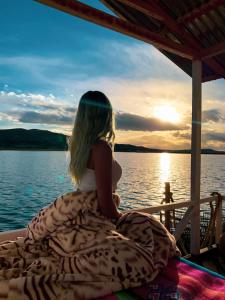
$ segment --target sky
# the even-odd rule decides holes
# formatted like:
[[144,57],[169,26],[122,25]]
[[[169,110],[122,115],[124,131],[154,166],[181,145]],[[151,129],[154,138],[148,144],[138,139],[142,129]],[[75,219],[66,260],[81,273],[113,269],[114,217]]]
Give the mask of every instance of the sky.
[[[190,149],[191,137],[191,78],[151,45],[145,43],[64,13],[31,0],[8,0],[0,2],[0,129],[19,128],[31,129],[36,128],[70,135],[75,117],[75,112],[82,94],[89,90],[99,90],[105,93],[110,100],[114,109],[116,117],[116,142],[165,149]],[[225,80],[221,79],[203,84],[202,147],[220,150],[225,150]],[[102,4],[96,0],[83,1],[108,13],[113,14]]]

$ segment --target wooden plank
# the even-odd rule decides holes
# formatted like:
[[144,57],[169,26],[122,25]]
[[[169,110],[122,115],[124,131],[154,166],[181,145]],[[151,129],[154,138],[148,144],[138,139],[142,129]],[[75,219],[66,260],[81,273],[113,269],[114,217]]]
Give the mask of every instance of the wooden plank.
[[[142,209],[138,209],[138,211],[142,212],[151,213],[156,213],[161,211],[162,210],[166,211],[180,208],[187,207],[191,207],[194,205],[192,201],[176,201],[176,202],[165,204],[158,205],[154,206],[147,207]],[[208,203],[216,200],[215,199],[214,197],[208,197],[206,198],[200,199],[199,203],[202,204]],[[128,210],[128,212],[131,211],[137,211],[137,209],[131,209],[133,210]],[[225,200],[225,196],[223,196],[223,200]]]
[[204,59],[215,56],[220,54],[225,53],[225,41],[224,41],[220,43],[219,43],[216,45],[208,48],[204,50],[203,49],[202,58]]
[[192,206],[188,208],[183,217],[178,224],[176,228],[175,235],[174,235],[177,242],[180,239],[181,235],[183,232],[188,223],[189,222],[193,212],[193,206]]
[[200,198],[201,160],[201,125],[202,103],[202,85],[201,87],[202,62],[199,60],[194,60],[192,63],[192,128],[191,151],[191,200],[194,206],[194,209],[191,218],[191,254],[196,255],[200,253]]
[[154,214],[152,213],[160,212],[162,210],[166,211],[180,208],[193,206],[193,203],[190,201],[179,201],[175,202],[166,204],[159,205],[147,207],[148,208],[138,209],[133,209],[127,211],[129,212],[136,211],[150,213]]
[[223,214],[222,209],[222,198],[221,200],[219,195],[217,199],[218,203],[218,209],[216,214],[215,231],[215,242],[218,243],[219,243],[220,237],[222,233],[222,218]]
[[207,60],[204,61],[212,68],[213,68],[214,72],[218,75],[219,75],[224,78],[225,78],[225,68],[220,65],[220,64],[216,62],[216,60],[212,58],[208,58]]
[[14,240],[18,237],[24,237],[26,233],[27,229],[25,228],[23,229],[13,230],[4,232],[0,232],[0,242],[2,242],[8,240]]
[[206,82],[219,79],[223,78],[221,75],[215,74],[214,75],[206,76],[203,77],[202,81],[203,83]]
[[36,1],[73,15],[102,26],[107,28],[124,34],[129,36],[146,42],[151,44],[160,49],[163,49],[191,60],[194,57],[192,48],[176,43],[161,36],[160,34],[154,33],[140,26],[138,26],[111,15],[75,0],[69,0],[65,1],[61,0],[34,0]]
[[[148,2],[143,4],[143,3],[139,1],[134,3],[134,1],[124,0],[120,0],[120,1],[130,6],[135,8],[140,11],[153,18],[156,13],[161,16],[161,20],[165,23],[166,27],[173,33],[177,35],[178,39],[180,39],[184,44],[192,47],[195,59],[203,57],[203,53],[204,49],[193,37],[190,33],[185,30],[182,24],[178,24],[176,20],[175,20],[170,16],[168,14],[165,10],[160,7],[158,3],[152,1],[152,3]],[[221,77],[225,77],[225,70],[216,60],[212,59],[208,59],[205,63],[218,75]],[[210,78],[206,79],[202,78],[202,82],[209,81]],[[220,47],[216,48],[217,51],[221,51]],[[222,48],[225,49],[225,45],[222,45]]]
[[193,19],[201,17],[204,14],[208,13],[212,10],[213,10],[217,9],[220,5],[224,5],[225,4],[225,0],[212,0],[205,3],[190,11],[184,15],[178,18],[177,21],[178,23],[182,23],[192,21]]
[[[152,206],[147,208],[141,209],[136,209],[125,211],[127,212],[138,211],[152,214],[160,211],[161,210],[168,210],[181,208],[185,207],[189,207],[185,215],[187,214],[188,215],[191,209],[192,212],[193,210],[193,205],[192,201],[178,201],[175,203],[171,203],[162,205]],[[24,237],[26,233],[26,228],[23,229],[11,230],[10,231],[0,232],[0,242],[7,240],[13,240],[20,236]],[[208,197],[210,198],[205,198],[200,200],[200,204],[210,202],[215,200],[215,198],[213,197]],[[179,230],[178,228],[177,235],[175,233],[175,237],[179,237]],[[187,221],[182,221],[182,220],[179,222],[183,222],[178,226],[182,226],[181,224],[185,223]],[[225,196],[221,196],[223,201],[225,200]]]
[[117,10],[117,5],[116,7],[116,8],[115,8],[108,3],[107,0],[101,0],[99,1],[105,5],[103,6],[105,6],[116,15],[121,19],[122,19],[126,21],[127,21],[125,17],[124,17],[122,13],[119,13]]
[[[195,60],[199,58],[203,59],[204,55],[204,49],[189,32],[185,30],[183,25],[179,24],[162,9],[158,4],[154,2],[154,5],[158,10],[164,18],[164,22],[167,27],[173,32],[177,34],[182,41],[187,45],[189,45],[193,48],[195,56]],[[208,59],[208,60],[204,62],[218,75],[219,75],[224,78],[225,70],[216,60],[212,59]],[[224,44],[224,48],[225,50],[225,46]],[[203,77],[202,80],[203,82]]]
[[120,2],[139,11],[140,12],[144,13],[144,14],[154,18],[161,21],[165,19],[164,18],[158,10],[159,9],[157,9],[149,3],[144,2],[146,1],[134,0],[136,1],[130,0],[117,0]]
[[175,20],[171,17],[154,1],[146,3],[145,3],[138,1],[122,0],[118,0],[134,8],[150,17],[156,17],[157,15],[161,17],[158,19],[163,21],[166,26],[171,32],[171,33],[176,34],[177,38],[184,44],[188,47],[191,46],[192,48],[193,53],[195,57],[196,58],[201,56],[201,50],[200,48],[196,49],[196,43],[191,36],[190,36],[177,24]]

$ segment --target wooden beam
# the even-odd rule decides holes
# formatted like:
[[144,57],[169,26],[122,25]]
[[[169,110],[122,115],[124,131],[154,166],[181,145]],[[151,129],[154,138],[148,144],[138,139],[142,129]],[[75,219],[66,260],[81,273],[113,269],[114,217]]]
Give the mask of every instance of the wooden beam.
[[116,15],[120,18],[126,21],[127,21],[123,14],[118,12],[117,10],[117,6],[116,4],[116,9],[110,5],[107,1],[108,0],[101,0],[99,1],[105,5],[103,6],[105,6]]
[[193,207],[189,207],[185,213],[183,217],[178,224],[175,231],[175,235],[174,235],[177,242],[179,240],[185,228],[189,222],[192,214],[193,212]]
[[[153,213],[159,212],[163,209],[164,210],[168,210],[180,208],[185,207],[189,207],[188,211],[185,215],[189,214],[190,210],[194,209],[193,208],[193,202],[191,201],[179,201],[171,203],[162,205],[153,206],[147,207],[149,208],[131,210],[125,211],[128,212],[136,211],[148,213],[154,214]],[[14,240],[18,237],[24,237],[26,234],[27,228],[23,228],[23,229],[12,230],[3,232],[0,232],[0,242],[2,242],[8,240]],[[210,198],[205,198],[200,200],[201,204],[210,202],[215,201],[215,197],[208,197]],[[222,196],[222,200],[225,201],[225,196]],[[177,235],[178,236],[180,231],[178,229]],[[185,223],[185,219],[183,222],[182,220],[182,224]],[[179,224],[178,228],[181,226]]]
[[[181,25],[183,24],[178,25],[176,21],[171,17],[162,9],[160,7],[157,3],[154,3],[155,8],[159,9],[158,10],[164,18],[165,25],[172,31],[178,34],[183,41],[187,44],[194,48],[195,52],[195,58],[199,58],[203,59],[202,57],[204,56],[203,53],[204,50],[199,43],[197,43],[195,39],[191,36],[189,32],[185,31],[183,26]],[[209,60],[205,61],[210,68],[218,75],[219,75],[224,78],[225,71],[217,62],[216,60],[212,59],[207,59]],[[225,44],[224,47],[225,49]],[[202,80],[203,82],[203,77]]]
[[[192,201],[178,201],[176,202],[170,203],[158,205],[152,206],[146,208],[140,209],[138,209],[138,211],[143,212],[149,213],[153,214],[161,211],[162,210],[166,211],[170,210],[177,209],[185,207],[189,207],[193,206],[193,205]],[[134,210],[128,210],[128,212],[137,211],[137,209],[132,209]]]
[[140,1],[122,0],[118,0],[121,2],[129,6],[134,8],[139,11],[146,14],[147,16],[157,18],[157,19],[162,21],[171,32],[171,33],[175,34],[180,41],[184,43],[187,47],[191,46],[194,56],[197,58],[201,56],[201,50],[200,48],[196,49],[196,43],[194,43],[193,38],[188,36],[188,35],[184,30],[179,27],[175,20],[171,17],[154,1],[146,3],[147,2]]
[[8,240],[15,240],[19,237],[25,237],[27,232],[27,228],[22,229],[12,230],[10,231],[0,232],[0,243],[5,241]]
[[208,12],[217,8],[221,5],[223,5],[225,4],[225,0],[210,0],[212,1],[208,1],[208,3],[205,3],[199,6],[191,11],[180,17],[177,20],[178,23],[182,23],[192,21],[193,19],[201,17],[204,14],[208,13]]
[[222,200],[219,195],[217,198],[218,203],[218,207],[215,220],[215,241],[218,245],[222,232],[223,234],[223,217],[222,204]]
[[202,78],[202,62],[199,60],[194,60],[192,63],[192,126],[191,149],[191,200],[194,206],[193,211],[191,218],[191,254],[196,255],[200,253],[200,201],[201,167],[201,125],[202,103],[202,90],[201,86]]
[[[202,57],[204,49],[196,41],[190,34],[189,32],[185,31],[182,25],[178,25],[176,21],[171,17],[154,1],[146,3],[147,2],[143,3],[143,1],[120,0],[119,1],[129,6],[134,8],[143,13],[151,17],[155,17],[160,16],[158,19],[162,20],[170,31],[176,34],[183,43],[192,47],[195,58]],[[209,59],[205,62],[216,74],[216,79],[218,74],[220,77],[225,77],[225,69],[221,67],[217,61],[213,59]],[[225,49],[225,45],[221,45],[218,50]],[[202,82],[208,81],[210,78],[206,79],[202,78]]]
[[138,0],[132,1],[134,0],[117,0],[120,2],[139,11],[140,12],[144,13],[144,14],[154,18],[163,22],[164,18],[158,10],[159,9],[155,9],[151,4],[145,2],[147,1]]
[[[146,208],[138,209],[138,211],[142,212],[153,213],[151,214],[159,212],[162,210],[166,211],[171,210],[177,209],[185,207],[193,207],[194,205],[193,201],[187,200],[185,201],[178,201],[170,203],[158,205],[152,206]],[[200,199],[200,204],[203,204],[215,201],[215,198],[213,197],[210,197],[206,198]],[[132,209],[134,210],[128,210],[128,212],[137,211],[137,209]],[[225,196],[222,196],[222,200],[224,201],[225,200]]]
[[204,59],[214,56],[224,53],[225,53],[225,41],[222,42],[216,45],[203,50],[203,54],[202,58]]
[[221,75],[215,74],[213,75],[203,77],[202,82],[202,83],[210,81],[220,79],[224,77],[219,76]]
[[215,59],[211,58],[208,59],[204,61],[204,62],[208,64],[215,72],[217,74],[224,78],[225,76],[225,68],[224,68],[218,63],[217,62]]
[[193,51],[190,47],[181,45],[174,42],[170,41],[166,38],[161,37],[159,34],[151,32],[140,26],[137,26],[121,19],[110,15],[104,12],[82,3],[78,1],[72,0],[34,0],[36,1],[60,10],[72,15],[79,17],[86,20],[102,26],[135,38],[146,42],[151,44],[160,49],[163,49],[169,52],[171,52],[191,60],[193,57]]
[[[205,50],[200,44],[199,47],[200,45],[201,56],[201,60],[205,62],[211,69],[213,72],[214,70],[215,75],[218,75],[223,78],[225,74],[225,69],[219,64],[215,58],[211,57],[209,57],[206,59],[203,58],[204,54],[203,54]],[[203,36],[208,35],[202,30],[201,26],[197,25],[197,23],[196,22],[194,26],[196,31],[196,28],[200,34],[201,33]],[[182,27],[182,24],[179,25]]]

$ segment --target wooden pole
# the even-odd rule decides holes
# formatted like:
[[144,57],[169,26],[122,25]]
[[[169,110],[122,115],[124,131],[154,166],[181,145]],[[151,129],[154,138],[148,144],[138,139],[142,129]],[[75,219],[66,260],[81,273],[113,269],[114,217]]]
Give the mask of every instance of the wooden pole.
[[217,194],[217,209],[215,223],[215,240],[218,245],[221,236],[223,232],[222,220],[223,216],[222,205],[222,195],[218,193]]
[[200,201],[201,167],[201,124],[202,102],[202,62],[199,60],[194,60],[192,63],[192,128],[191,151],[191,200],[194,206],[194,209],[191,218],[191,254],[196,255],[200,254]]
[[[169,182],[165,182],[165,203],[170,203],[171,197],[170,187],[170,183]],[[170,232],[171,222],[171,218],[170,211],[165,211],[165,226]]]

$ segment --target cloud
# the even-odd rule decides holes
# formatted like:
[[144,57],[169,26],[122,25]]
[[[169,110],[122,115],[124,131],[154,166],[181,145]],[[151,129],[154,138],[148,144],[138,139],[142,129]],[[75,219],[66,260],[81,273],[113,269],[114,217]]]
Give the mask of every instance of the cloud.
[[104,70],[109,70],[108,74],[110,73],[114,75],[119,76],[123,78],[140,80],[141,79],[151,78],[158,79],[164,77],[170,78],[170,80],[183,81],[190,77],[185,73],[165,56],[152,46],[144,43],[135,41],[135,42],[124,43],[106,39],[99,44],[100,45],[95,45],[95,52],[91,49],[88,53],[88,57],[92,56],[94,60],[104,66]]
[[117,113],[116,116],[116,122],[117,126],[116,126],[119,130],[123,130],[144,131],[160,131],[173,130],[182,129],[180,125],[170,123],[161,121],[155,118],[148,118],[138,115],[127,113]]
[[[57,99],[53,94],[46,95],[30,93],[18,93],[10,91],[0,91],[0,101],[2,112],[2,119],[13,119],[14,121],[22,123],[39,124],[71,125],[74,119],[77,107],[67,102]],[[116,112],[116,121],[118,129],[122,130],[145,131],[160,131],[184,129],[183,125],[173,124],[168,122],[164,122],[154,118],[142,116],[143,115],[121,112]]]
[[31,110],[51,112],[58,113],[62,113],[67,112],[71,114],[75,112],[75,106],[70,105],[69,103],[64,100],[58,99],[54,95],[50,94],[46,95],[30,93],[20,93],[4,91],[0,91],[0,99],[1,111],[6,112],[12,111],[17,110],[15,111]]
[[223,133],[207,133],[205,134],[204,135],[204,139],[208,141],[214,141],[221,142],[225,143],[225,134]]
[[110,79],[114,79],[118,78],[127,80],[138,81],[152,78],[156,79],[167,78],[173,81],[177,81],[181,82],[190,78],[167,58],[156,49],[150,45],[139,42],[118,42],[105,38],[99,43],[90,43],[90,38],[87,43],[87,47],[83,46],[82,52],[75,48],[73,53],[64,53],[60,55],[56,54],[51,56],[43,55],[27,55],[5,56],[0,56],[0,66],[4,68],[4,72],[7,76],[9,83],[15,83],[21,86],[31,86],[37,90],[48,91],[53,89],[60,93],[65,93],[72,86],[76,86],[76,82],[83,81],[88,82],[91,74],[93,82],[97,79],[102,77]]
[[[187,128],[184,124],[191,124],[191,82],[190,78],[157,50],[150,46],[142,43],[130,43],[110,41],[102,39],[100,45],[93,44],[91,48],[86,48],[81,59],[75,50],[73,57],[69,55],[65,57],[55,56],[50,57],[44,56],[29,56],[21,55],[9,57],[0,56],[0,65],[4,75],[6,74],[10,80],[1,80],[4,91],[0,92],[0,98],[1,124],[5,125],[4,120],[13,125],[22,123],[27,126],[41,127],[45,123],[47,128],[69,132],[79,100],[82,94],[88,90],[101,90],[109,97],[116,113],[118,129],[126,134],[130,131],[134,135],[142,132],[160,132],[154,136],[154,144],[158,145],[156,140],[164,142],[168,147],[182,148],[189,143],[190,135],[182,130]],[[225,88],[224,81],[219,80],[212,83],[204,83],[203,88],[203,122],[203,132],[208,129],[223,133],[223,125],[225,113]],[[173,106],[181,117],[182,125],[165,123],[152,117],[155,108],[168,104]],[[136,139],[140,145],[145,143],[145,139],[141,137]],[[25,91],[27,86],[31,92],[18,92],[18,88]],[[152,135],[146,141],[151,146]],[[7,67],[10,72],[4,72]],[[17,88],[12,89],[13,83]]]
[[17,121],[17,119],[13,117],[13,116],[6,113],[4,113],[0,112],[0,120],[11,121],[11,122],[16,121]]
[[0,103],[2,112],[0,114],[0,120],[5,122],[11,120],[13,125],[30,123],[31,124],[46,124],[51,125],[51,124],[67,126],[65,125],[72,125],[75,114],[76,108],[68,103],[57,98],[51,94],[47,95],[28,93],[21,93],[1,91],[0,94]]
[[192,139],[191,138],[191,134],[190,132],[182,131],[175,131],[177,132],[173,133],[173,136],[176,138],[188,140]]
[[186,140],[182,140],[178,142],[177,143],[177,139],[173,137],[173,133],[169,131],[156,131],[152,132],[148,131],[144,132],[140,131],[122,131],[118,130],[116,133],[116,142],[119,143],[131,144],[135,145],[148,147],[150,148],[165,149],[169,150],[170,149],[189,149],[190,147],[190,141]]
[[74,118],[63,115],[38,113],[30,111],[27,112],[22,112],[18,118],[18,122],[19,121],[23,123],[33,123],[48,124],[52,124],[65,125],[72,124]]
[[34,56],[29,56],[19,55],[17,56],[0,56],[0,65],[4,78],[0,78],[1,81],[5,81],[9,86],[13,86],[21,88],[29,86],[29,88],[40,91],[49,91],[53,89],[59,92],[63,89],[63,92],[65,92],[64,82],[70,81],[76,78],[82,79],[85,73],[85,66],[81,65],[75,61],[71,61],[63,57]]
[[203,98],[208,101],[214,101],[212,102],[219,101],[220,101],[220,105],[221,104],[225,102],[225,79],[218,79],[220,80],[216,80],[208,82],[204,84],[203,85]]
[[203,122],[209,122],[209,121],[213,122],[217,122],[224,121],[225,120],[225,116],[224,118],[221,113],[218,109],[213,109],[204,111],[203,110],[202,117]]
[[224,152],[225,146],[225,134],[224,136],[225,129],[225,125],[224,128],[219,128],[220,131],[216,131],[204,132],[202,136],[202,147],[207,148],[211,148],[219,150],[223,150]]

